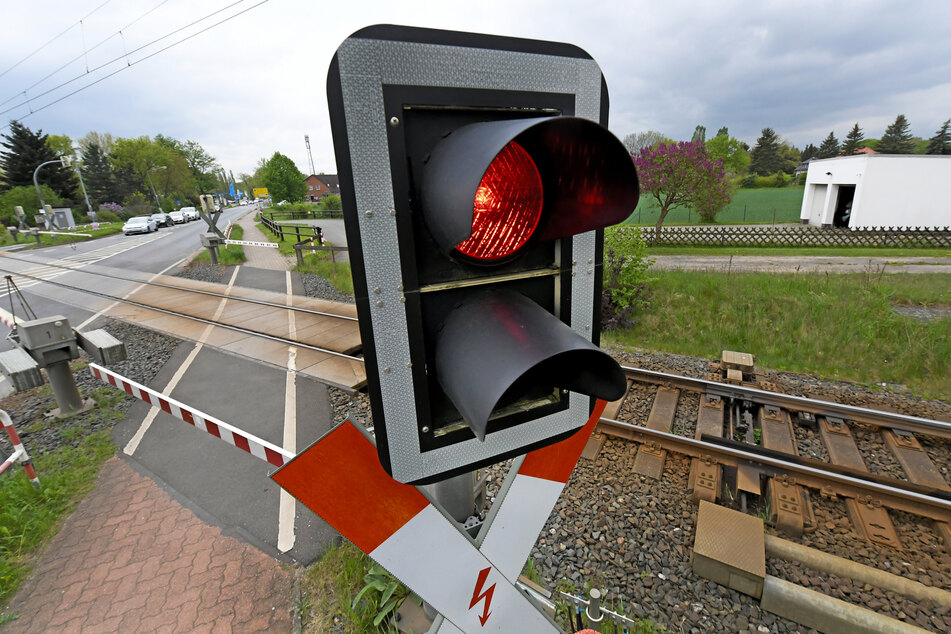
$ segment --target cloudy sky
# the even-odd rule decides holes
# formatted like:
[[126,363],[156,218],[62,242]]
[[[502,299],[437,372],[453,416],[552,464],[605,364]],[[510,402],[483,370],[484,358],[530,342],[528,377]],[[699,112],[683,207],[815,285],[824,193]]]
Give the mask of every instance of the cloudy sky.
[[817,145],[832,130],[841,141],[856,121],[868,137],[878,138],[899,113],[906,114],[914,134],[928,139],[951,114],[951,1],[732,1],[482,0],[472,3],[353,0],[333,3],[299,0],[0,0],[5,30],[0,45],[0,122],[16,118],[31,128],[78,138],[90,130],[126,137],[161,134],[197,141],[235,174],[252,170],[259,158],[281,151],[309,173],[303,136],[309,133],[316,171],[336,172],[324,87],[328,65],[338,44],[354,31],[371,24],[390,23],[568,42],[584,48],[602,67],[611,96],[610,127],[618,136],[653,129],[676,139],[689,139],[696,125],[705,125],[710,136],[721,126],[752,145],[767,125],[800,148],[811,142]]

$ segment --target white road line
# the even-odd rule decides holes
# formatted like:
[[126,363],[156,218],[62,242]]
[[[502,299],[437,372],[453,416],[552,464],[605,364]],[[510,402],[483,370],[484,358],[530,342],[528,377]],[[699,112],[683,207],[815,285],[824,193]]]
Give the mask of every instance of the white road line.
[[[283,440],[282,444],[284,449],[292,453],[296,453],[296,348],[289,346],[288,353],[287,372],[285,386],[285,406]],[[294,546],[295,538],[296,500],[282,488],[280,494],[277,549],[281,552],[287,552]],[[288,308],[293,305],[292,284],[290,272],[286,271],[287,303]],[[293,311],[288,311],[288,318],[289,338],[293,340],[296,336],[296,326]]]
[[[211,332],[213,325],[209,324],[205,329],[192,350],[181,365],[176,371],[171,379],[162,392],[164,396],[169,396],[199,353]],[[145,434],[148,430],[161,409],[157,406],[152,406],[136,432],[123,449],[124,453],[130,456],[134,454]],[[236,267],[224,295],[230,294],[240,267]],[[213,320],[217,321],[223,311],[227,298],[222,298]],[[155,276],[161,275],[164,271]],[[85,323],[89,322],[92,318]]]

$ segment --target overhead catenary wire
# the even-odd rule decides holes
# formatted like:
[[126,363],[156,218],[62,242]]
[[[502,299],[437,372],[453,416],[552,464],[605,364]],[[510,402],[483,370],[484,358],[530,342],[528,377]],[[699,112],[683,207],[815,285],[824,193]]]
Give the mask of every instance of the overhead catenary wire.
[[83,20],[91,16],[112,0],[105,0],[105,1],[83,17],[78,21],[72,24],[61,32],[5,70],[0,73],[0,78],[23,63],[77,26],[81,24]]
[[[158,4],[121,28],[114,33],[103,39],[88,49],[84,49],[83,53],[74,57],[32,84],[21,90],[16,91],[13,95],[0,102],[0,106],[7,104],[21,94],[26,95],[26,92],[42,83],[82,57],[88,56],[88,54],[118,35],[122,38],[122,31],[134,25],[168,2],[170,0],[161,0]],[[88,66],[88,59],[87,57],[86,70],[86,74],[95,71],[96,68],[90,70]]]
[[[202,29],[134,61],[127,61],[127,65],[95,80],[65,95],[34,109],[30,102],[34,99],[44,96],[86,76],[86,73],[62,83],[34,97],[0,112],[0,116],[25,105],[30,108],[30,112],[15,120],[22,120],[33,114],[37,113],[105,80],[128,68],[157,55],[173,47],[216,27],[268,2],[270,0],[261,0],[261,1]],[[238,0],[231,4],[160,37],[125,54],[115,58],[91,70],[90,73],[100,69],[154,44],[236,5],[246,0]]]

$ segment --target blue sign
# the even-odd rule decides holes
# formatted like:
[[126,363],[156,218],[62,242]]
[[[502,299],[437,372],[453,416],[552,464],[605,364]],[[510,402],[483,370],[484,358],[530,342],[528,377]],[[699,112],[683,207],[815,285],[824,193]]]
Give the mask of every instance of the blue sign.
[[234,183],[230,183],[229,186],[230,196],[233,198],[235,194],[235,192]]

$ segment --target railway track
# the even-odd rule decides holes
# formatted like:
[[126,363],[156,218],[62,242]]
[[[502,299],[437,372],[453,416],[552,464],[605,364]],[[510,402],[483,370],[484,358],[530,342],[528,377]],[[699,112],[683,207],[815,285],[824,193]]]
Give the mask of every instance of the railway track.
[[355,307],[347,304],[240,287],[196,281],[178,277],[158,276],[94,266],[67,266],[8,256],[3,259],[25,264],[30,268],[0,264],[0,273],[32,285],[33,292],[41,292],[43,284],[56,290],[54,299],[154,330],[216,347],[222,350],[281,367],[285,366],[289,347],[295,349],[298,372],[351,392],[361,389],[366,383]]
[[[767,510],[768,521],[787,534],[798,535],[815,528],[812,495],[843,498],[855,534],[871,542],[901,550],[901,540],[890,517],[890,511],[901,511],[929,519],[946,549],[951,551],[951,486],[948,482],[948,450],[951,446],[951,423],[778,393],[739,382],[735,384],[625,367],[629,382],[628,394],[608,407],[585,455],[594,458],[607,436],[639,442],[632,469],[644,476],[661,479],[668,451],[691,457],[688,490],[694,498],[746,509],[747,505]],[[890,462],[890,469],[868,467]]]

